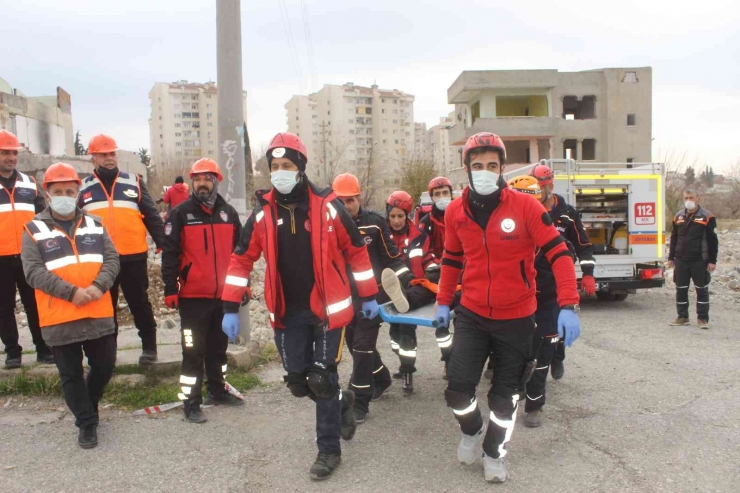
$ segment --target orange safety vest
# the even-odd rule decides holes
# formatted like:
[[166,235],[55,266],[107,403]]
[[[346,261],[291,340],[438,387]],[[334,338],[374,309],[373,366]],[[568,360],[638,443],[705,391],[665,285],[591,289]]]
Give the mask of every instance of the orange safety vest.
[[0,201],[0,256],[18,255],[21,251],[22,237],[25,224],[32,220],[35,215],[35,203],[38,193],[35,180],[22,173],[17,172],[18,177],[12,190],[8,190],[1,186]]
[[117,251],[121,255],[131,255],[147,252],[146,231],[139,205],[141,198],[141,190],[138,177],[124,172],[119,172],[109,194],[95,174],[91,175],[84,179],[80,190],[79,207],[86,212],[99,216],[108,232]]
[[[73,241],[65,232],[55,226],[52,230],[44,221],[34,220],[26,224],[25,228],[36,243],[48,270],[69,283],[83,289],[91,285],[98,275],[104,260],[104,228],[91,217],[85,216],[76,224]],[[100,300],[93,301],[82,307],[78,307],[66,300],[55,298],[36,288],[35,293],[39,315],[39,323],[42,328],[88,318],[108,318],[114,316],[110,292],[106,292]]]

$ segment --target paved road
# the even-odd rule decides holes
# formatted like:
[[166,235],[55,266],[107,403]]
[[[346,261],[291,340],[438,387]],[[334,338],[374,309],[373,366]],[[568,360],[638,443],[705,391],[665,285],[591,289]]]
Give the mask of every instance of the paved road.
[[[176,412],[163,417],[138,419],[107,409],[100,430],[101,445],[93,451],[82,451],[75,443],[76,432],[68,415],[56,410],[63,407],[61,400],[14,400],[6,407],[0,402],[0,492],[65,492],[196,491],[233,492],[382,491],[457,492],[485,488],[529,492],[740,492],[740,365],[736,302],[712,307],[713,328],[706,332],[694,327],[671,328],[664,323],[673,316],[671,299],[657,292],[615,303],[586,302],[583,311],[585,333],[568,355],[565,379],[551,383],[543,428],[527,430],[518,421],[510,448],[511,482],[501,486],[488,485],[482,478],[482,465],[462,466],[455,460],[459,431],[443,400],[444,383],[432,332],[421,332],[417,394],[405,399],[396,384],[385,398],[372,405],[370,417],[343,451],[343,464],[331,480],[319,484],[309,481],[307,471],[314,458],[313,409],[307,400],[294,399],[278,380],[281,370],[275,364],[262,370],[267,386],[249,393],[243,409],[208,409],[209,422],[203,426],[185,424]],[[381,348],[387,361],[396,366],[384,335]],[[486,403],[483,387],[478,402]],[[343,377],[349,373],[345,357]]]

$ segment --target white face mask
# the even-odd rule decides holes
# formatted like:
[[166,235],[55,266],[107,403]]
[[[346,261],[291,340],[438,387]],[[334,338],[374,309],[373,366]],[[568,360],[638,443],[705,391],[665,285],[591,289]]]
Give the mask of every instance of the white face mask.
[[271,182],[277,191],[285,195],[289,194],[297,184],[296,178],[297,178],[298,171],[278,170],[271,173]]
[[472,186],[475,191],[476,192],[481,195],[489,195],[498,190],[498,183],[500,176],[499,174],[486,170],[471,171],[472,179]]
[[62,216],[68,216],[75,212],[76,208],[77,201],[77,197],[58,196],[50,197],[50,206],[53,211]]
[[438,199],[434,202],[434,203],[437,209],[441,211],[445,211],[447,207],[453,199],[450,197],[443,197]]
[[685,206],[687,210],[692,210],[696,207],[696,203],[694,201],[688,200],[686,201],[685,202]]

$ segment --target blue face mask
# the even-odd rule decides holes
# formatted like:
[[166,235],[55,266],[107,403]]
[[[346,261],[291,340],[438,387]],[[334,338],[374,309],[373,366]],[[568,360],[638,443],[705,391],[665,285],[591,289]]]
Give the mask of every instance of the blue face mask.
[[500,176],[499,174],[486,170],[471,171],[472,180],[471,187],[479,194],[484,196],[492,194],[499,188],[498,183]]
[[50,206],[52,211],[62,216],[68,216],[74,213],[76,209],[77,197],[55,196],[50,197]]
[[298,182],[296,182],[298,171],[278,170],[271,173],[271,182],[277,191],[284,195],[289,194],[294,189]]

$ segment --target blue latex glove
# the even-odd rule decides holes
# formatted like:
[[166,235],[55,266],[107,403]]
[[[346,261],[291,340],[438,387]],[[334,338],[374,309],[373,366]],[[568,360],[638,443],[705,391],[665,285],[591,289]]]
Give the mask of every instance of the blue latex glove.
[[566,346],[570,347],[580,335],[581,328],[580,325],[580,318],[573,310],[561,309],[558,318],[558,335],[564,342]]
[[374,299],[370,301],[366,301],[362,303],[362,311],[366,313],[366,318],[369,320],[373,319],[379,315],[380,308],[376,300]]
[[446,305],[438,305],[437,310],[435,314],[435,319],[440,321],[441,326],[445,327],[449,327],[450,315],[450,307]]
[[235,343],[237,337],[239,333],[239,317],[238,313],[225,313],[223,317],[222,324],[222,330],[227,336],[231,342]]

